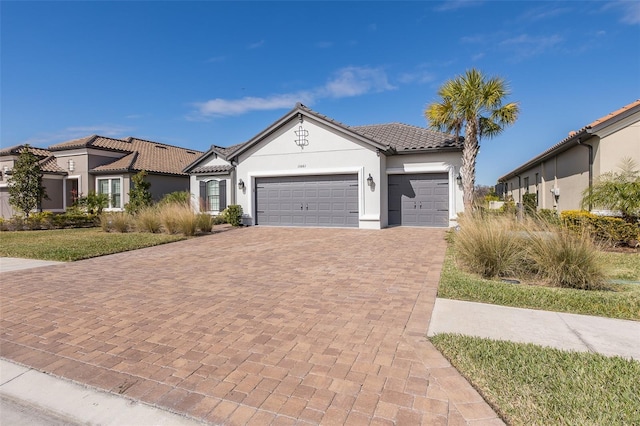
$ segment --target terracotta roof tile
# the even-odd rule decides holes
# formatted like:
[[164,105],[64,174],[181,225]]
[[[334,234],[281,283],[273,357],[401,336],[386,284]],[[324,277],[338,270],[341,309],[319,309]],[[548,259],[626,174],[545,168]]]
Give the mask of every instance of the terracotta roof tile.
[[226,173],[233,169],[233,166],[229,165],[216,165],[212,166],[207,166],[197,167],[191,170],[191,173],[196,173],[194,174],[203,173]]
[[41,160],[39,164],[42,172],[49,173],[63,174],[67,175],[67,171],[62,168],[58,165],[56,157],[50,156],[42,160]]
[[125,153],[129,154],[111,163],[97,167],[92,171],[139,171],[144,170],[151,173],[158,173],[180,175],[186,175],[182,170],[200,156],[203,152],[131,137],[124,139],[118,139],[94,135],[53,145],[49,150],[56,151],[87,147]]
[[628,110],[632,108],[640,105],[640,98],[632,103],[627,105],[596,120],[585,127],[592,128],[610,119],[615,117]]
[[460,138],[456,141],[455,136],[448,134],[434,131],[416,126],[399,123],[391,123],[389,124],[383,124],[359,126],[351,126],[350,129],[366,137],[373,139],[382,144],[389,145],[399,152],[406,152],[424,150],[462,149],[464,139]]
[[[22,144],[6,148],[0,151],[0,156],[19,155],[26,145]],[[29,146],[29,150],[38,157],[42,158],[51,156],[53,154],[48,150]]]

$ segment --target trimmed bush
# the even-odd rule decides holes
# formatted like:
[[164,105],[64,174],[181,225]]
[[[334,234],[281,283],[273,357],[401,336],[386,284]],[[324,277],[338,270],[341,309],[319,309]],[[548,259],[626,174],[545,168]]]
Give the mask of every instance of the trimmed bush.
[[561,212],[560,217],[563,223],[571,230],[578,234],[587,231],[593,238],[602,243],[613,246],[626,245],[634,246],[640,238],[640,227],[636,224],[628,222],[620,218],[596,215],[584,210],[570,210]]
[[242,223],[242,219],[243,211],[241,205],[230,205],[221,213],[225,218],[227,223],[231,224],[233,226],[240,226]]

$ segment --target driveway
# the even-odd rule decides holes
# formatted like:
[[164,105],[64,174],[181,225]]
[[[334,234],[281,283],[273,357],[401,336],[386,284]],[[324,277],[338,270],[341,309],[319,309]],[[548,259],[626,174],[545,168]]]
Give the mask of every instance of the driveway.
[[444,230],[395,227],[383,230],[309,229],[251,227],[152,248],[71,263],[1,274],[1,317],[0,356],[60,376],[211,422],[233,425],[254,424],[465,424],[474,420],[484,424],[501,423],[489,406],[425,338],[434,302],[445,249]]

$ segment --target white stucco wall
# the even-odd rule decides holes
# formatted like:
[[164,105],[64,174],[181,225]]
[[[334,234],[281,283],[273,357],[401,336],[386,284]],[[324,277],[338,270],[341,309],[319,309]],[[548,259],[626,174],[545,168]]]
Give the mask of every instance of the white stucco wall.
[[[302,127],[308,131],[308,145],[301,147],[294,142],[298,137],[295,132],[301,126],[297,119],[293,119],[240,156],[237,168],[237,179],[242,179],[246,186],[244,191],[237,191],[237,201],[242,207],[248,222],[253,223],[255,216],[255,179],[260,177],[281,176],[339,174],[357,174],[359,186],[359,228],[379,229],[385,225],[386,215],[382,210],[380,190],[387,185],[384,174],[382,154],[378,157],[375,148],[349,137],[312,118],[305,117]],[[375,183],[373,189],[367,185],[366,180],[370,173]]]

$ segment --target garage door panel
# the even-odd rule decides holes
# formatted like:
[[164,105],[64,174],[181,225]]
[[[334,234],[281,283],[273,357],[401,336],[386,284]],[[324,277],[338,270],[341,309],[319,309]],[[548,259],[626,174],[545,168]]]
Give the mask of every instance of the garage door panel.
[[389,197],[388,201],[389,213],[389,225],[422,226],[448,226],[449,211],[448,213],[449,200],[448,173],[434,173],[431,174],[389,175]]
[[358,204],[357,175],[329,175],[325,176],[308,176],[286,177],[256,178],[256,224],[286,226],[358,226]]

